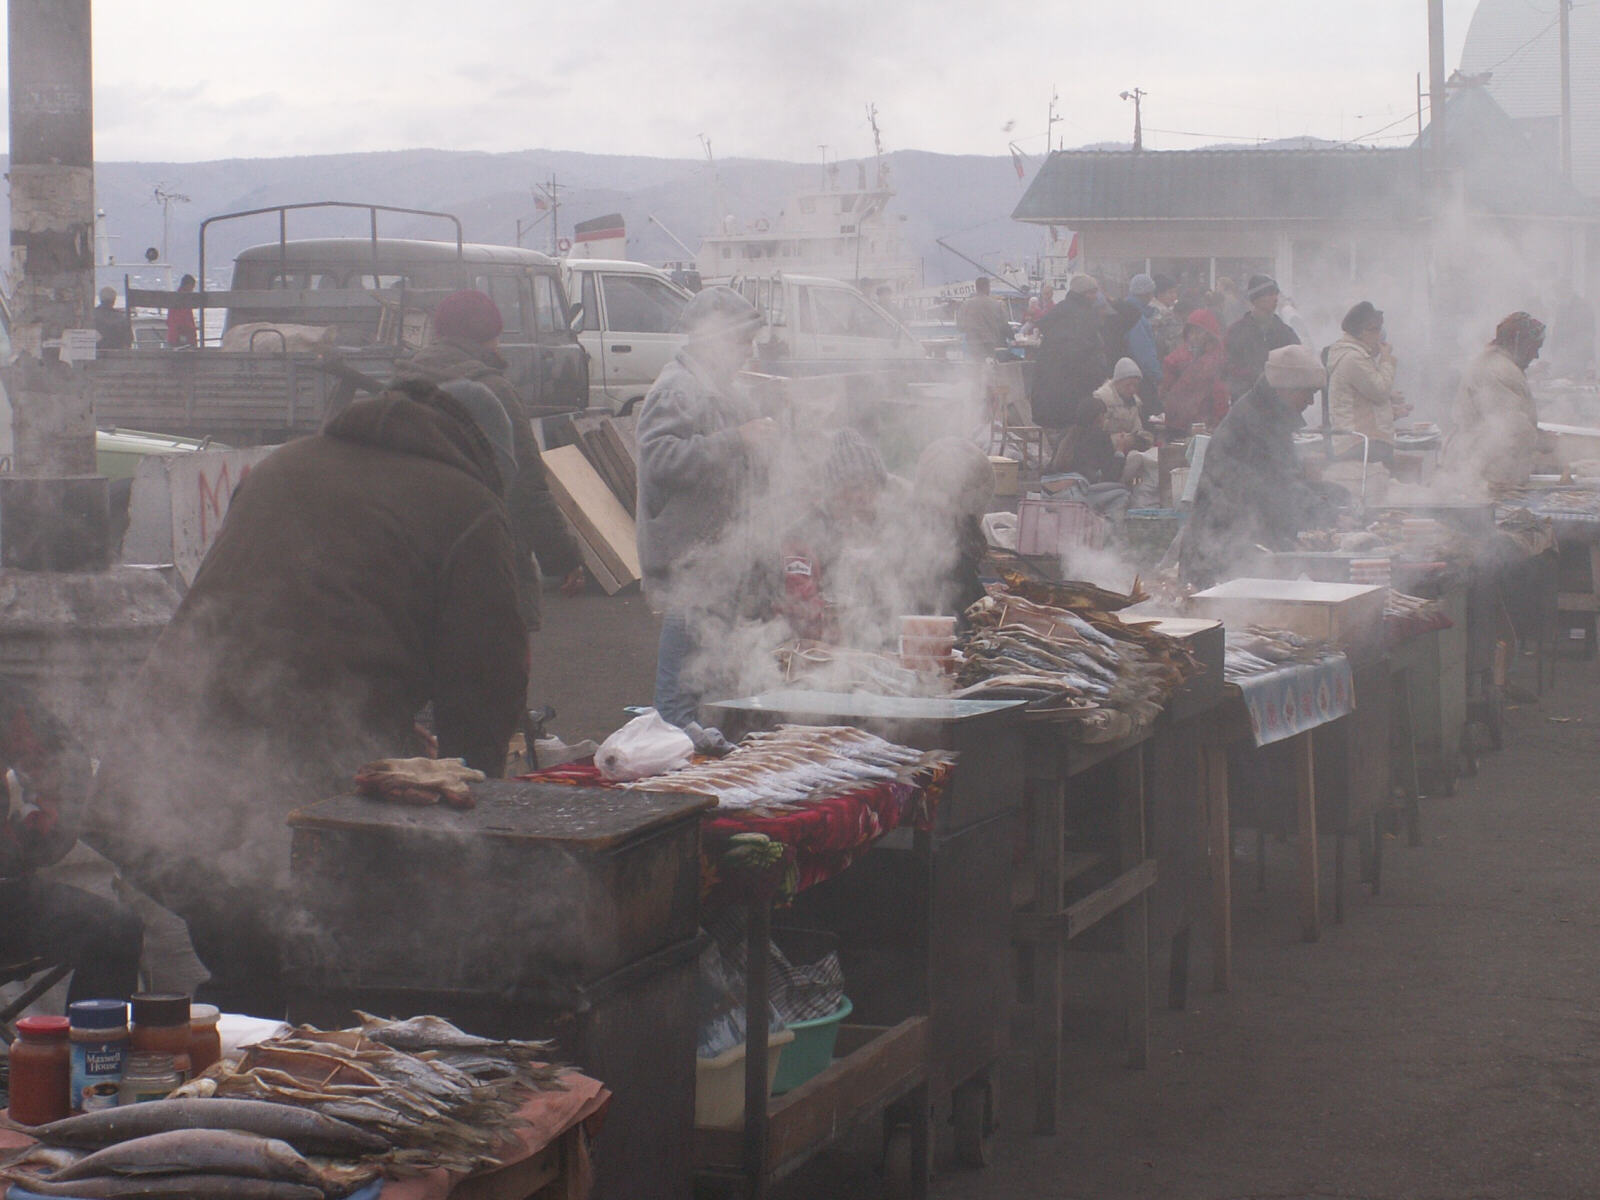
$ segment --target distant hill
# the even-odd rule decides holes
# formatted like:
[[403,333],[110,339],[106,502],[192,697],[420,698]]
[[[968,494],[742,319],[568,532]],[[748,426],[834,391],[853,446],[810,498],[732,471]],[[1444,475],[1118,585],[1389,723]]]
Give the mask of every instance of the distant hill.
[[[204,217],[291,201],[348,200],[452,212],[461,218],[468,240],[512,244],[520,218],[525,224],[537,218],[532,186],[553,176],[561,187],[561,231],[569,236],[573,222],[616,210],[626,217],[630,257],[651,263],[684,259],[684,252],[662,229],[669,229],[694,250],[717,218],[711,167],[696,160],[612,156],[540,150],[498,154],[436,150],[407,151],[193,163],[101,163],[96,170],[97,205],[106,213],[113,254],[120,263],[140,263],[145,247],[161,245],[163,212],[153,196],[157,185],[189,197],[189,203],[172,205],[169,256],[175,267],[196,269],[198,224]],[[898,195],[889,212],[903,219],[906,242],[921,256],[927,284],[971,277],[974,269],[935,244],[939,237],[992,268],[1030,258],[1042,250],[1041,231],[1009,220],[1024,187],[1009,158],[900,151],[887,156]],[[793,192],[820,180],[821,166],[749,159],[717,162],[715,173],[723,210],[743,224],[774,219]],[[207,271],[215,284],[226,284],[232,257],[244,246],[277,239],[276,220],[258,217],[214,226],[208,236]],[[366,235],[362,216],[309,213],[294,217],[289,236]],[[446,237],[449,227],[419,218],[393,218],[379,226],[384,235]],[[526,233],[523,244],[549,249],[549,217]],[[851,181],[856,165],[840,162],[841,178]]]

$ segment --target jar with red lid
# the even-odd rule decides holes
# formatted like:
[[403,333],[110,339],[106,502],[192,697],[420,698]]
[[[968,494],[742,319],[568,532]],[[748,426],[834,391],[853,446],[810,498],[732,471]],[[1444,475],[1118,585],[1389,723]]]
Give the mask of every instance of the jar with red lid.
[[16,1021],[17,1038],[9,1053],[10,1079],[9,1114],[12,1121],[33,1127],[64,1118],[71,1112],[70,1093],[71,1054],[69,1041],[70,1023],[65,1016],[34,1016]]

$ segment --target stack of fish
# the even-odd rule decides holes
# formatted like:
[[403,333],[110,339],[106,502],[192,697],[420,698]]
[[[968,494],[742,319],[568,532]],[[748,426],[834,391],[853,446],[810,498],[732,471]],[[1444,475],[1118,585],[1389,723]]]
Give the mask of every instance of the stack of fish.
[[954,759],[944,752],[925,752],[894,744],[865,731],[849,727],[783,725],[772,731],[750,733],[728,756],[625,785],[651,791],[686,792],[714,797],[722,807],[776,809],[792,807],[869,785],[895,781],[910,781],[928,768]]
[[557,1068],[545,1064],[546,1044],[477,1038],[434,1016],[392,1022],[364,1015],[358,1029],[326,1031],[305,1027],[246,1048],[239,1059],[223,1061],[164,1100],[90,1113],[31,1131],[40,1141],[0,1169],[0,1175],[36,1194],[98,1200],[196,1198],[200,1200],[319,1200],[346,1195],[380,1177],[439,1167],[463,1175],[498,1163],[518,1109],[533,1090],[562,1087]]
[[1250,626],[1242,630],[1228,630],[1226,634],[1224,676],[1230,681],[1267,673],[1290,665],[1315,663],[1332,651],[1326,643],[1289,631],[1257,626]]
[[1124,711],[1138,725],[1154,718],[1169,695],[1201,668],[1188,649],[1178,642],[1141,625],[1126,624],[1107,610],[1126,606],[1142,597],[1136,585],[1132,596],[1121,596],[1082,584],[1045,584],[1008,577],[1007,588],[976,603],[965,614],[971,629],[963,644],[958,697],[1030,700],[1030,711],[1071,719],[1086,718],[1105,707]]

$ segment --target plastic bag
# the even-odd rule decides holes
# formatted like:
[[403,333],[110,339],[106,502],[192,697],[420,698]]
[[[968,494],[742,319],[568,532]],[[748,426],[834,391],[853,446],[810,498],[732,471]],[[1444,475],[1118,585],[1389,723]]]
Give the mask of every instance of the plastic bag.
[[694,751],[693,741],[684,731],[668,723],[652,708],[629,722],[606,739],[595,756],[595,762],[606,781],[629,782],[670,772],[688,764]]

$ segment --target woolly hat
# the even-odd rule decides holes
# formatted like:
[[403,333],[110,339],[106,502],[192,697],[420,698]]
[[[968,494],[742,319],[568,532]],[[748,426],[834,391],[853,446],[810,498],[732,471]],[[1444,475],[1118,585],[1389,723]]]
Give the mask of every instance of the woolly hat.
[[1375,324],[1381,326],[1384,320],[1384,314],[1369,301],[1363,300],[1350,309],[1341,322],[1341,329],[1352,336],[1358,335],[1367,328]]
[[1270,276],[1263,274],[1256,274],[1249,277],[1246,294],[1248,298],[1252,302],[1268,294],[1276,294],[1280,291],[1278,283]]
[[1115,365],[1112,376],[1113,382],[1119,382],[1126,379],[1133,378],[1143,379],[1143,371],[1134,360],[1128,357],[1124,357],[1119,359]]
[[1159,290],[1153,277],[1149,274],[1141,273],[1134,276],[1129,282],[1128,291],[1131,296],[1140,297],[1147,297],[1155,295]]
[[866,487],[882,487],[887,481],[887,471],[880,453],[855,430],[845,429],[834,432],[824,467],[824,474],[828,487],[834,491]]
[[743,340],[752,340],[765,323],[760,313],[740,292],[724,284],[701,289],[681,310],[675,331],[687,334],[690,343],[714,341],[726,336],[737,335]]
[[457,338],[476,343],[486,343],[499,336],[503,329],[503,319],[494,301],[486,294],[480,291],[469,289],[455,292],[442,300],[433,315],[433,331],[438,337]]
[[1092,275],[1079,273],[1072,276],[1068,288],[1069,293],[1083,295],[1092,295],[1100,290],[1099,281]]
[[1313,350],[1303,345],[1296,344],[1279,348],[1268,355],[1264,374],[1268,384],[1277,390],[1320,389],[1326,382],[1326,368]]
[[502,491],[509,486],[517,470],[511,419],[497,396],[486,385],[468,380],[453,380],[439,385],[439,390],[456,400],[467,413],[485,437],[493,451],[496,465],[501,475]]

